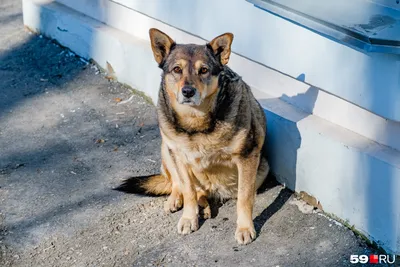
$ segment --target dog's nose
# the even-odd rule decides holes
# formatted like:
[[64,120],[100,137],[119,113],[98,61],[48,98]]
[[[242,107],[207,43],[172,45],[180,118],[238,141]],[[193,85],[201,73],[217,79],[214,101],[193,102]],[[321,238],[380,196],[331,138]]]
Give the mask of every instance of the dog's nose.
[[188,97],[186,98],[190,98],[194,96],[196,92],[196,89],[192,87],[188,86],[187,86],[183,88],[182,87],[182,92],[183,96]]

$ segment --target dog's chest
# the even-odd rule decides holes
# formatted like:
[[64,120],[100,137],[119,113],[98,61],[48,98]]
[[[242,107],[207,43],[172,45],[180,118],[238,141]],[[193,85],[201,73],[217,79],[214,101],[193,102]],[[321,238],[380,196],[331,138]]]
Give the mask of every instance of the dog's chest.
[[184,160],[190,165],[199,169],[206,169],[214,165],[219,164],[230,164],[232,157],[232,151],[229,145],[221,140],[218,141],[211,137],[208,138],[204,137],[201,137],[190,140],[182,140],[179,142],[178,151],[182,155]]
[[168,147],[178,154],[181,161],[182,160],[186,163],[197,169],[207,169],[216,165],[231,165],[233,151],[230,142],[227,142],[214,136],[207,135],[201,136],[199,136],[190,138],[185,136],[174,136],[173,138],[163,137],[163,141],[167,143]]
[[193,135],[179,133],[175,131],[161,129],[163,141],[166,142],[168,147],[180,156],[181,160],[185,161],[185,163],[199,170],[201,169],[206,170],[206,169],[220,165],[231,166],[233,165],[232,161],[233,157],[239,153],[244,142],[247,134],[246,130],[242,130],[234,132],[234,126],[229,124],[223,124],[221,123],[216,126],[215,130],[211,133],[201,133]]
[[182,151],[188,163],[193,167],[197,169],[207,169],[216,165],[231,165],[232,157],[231,149],[227,146],[219,145],[197,144],[192,144],[192,146],[187,147],[184,149]]

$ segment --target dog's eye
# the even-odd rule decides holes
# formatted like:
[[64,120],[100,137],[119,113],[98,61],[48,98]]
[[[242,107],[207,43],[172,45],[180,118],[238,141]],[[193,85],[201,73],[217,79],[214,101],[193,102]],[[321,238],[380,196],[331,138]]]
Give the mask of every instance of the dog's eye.
[[182,73],[182,69],[181,68],[177,66],[178,67],[174,67],[173,69],[173,73],[174,72],[177,74],[181,74]]
[[202,67],[200,70],[200,74],[204,74],[208,73],[208,69],[206,67]]

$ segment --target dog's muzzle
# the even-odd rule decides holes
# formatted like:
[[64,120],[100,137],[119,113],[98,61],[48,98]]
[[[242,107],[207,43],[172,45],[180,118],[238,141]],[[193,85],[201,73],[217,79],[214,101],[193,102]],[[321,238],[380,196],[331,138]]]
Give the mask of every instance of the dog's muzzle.
[[183,88],[182,89],[182,95],[187,98],[189,98],[193,97],[196,93],[196,89],[192,87],[188,86]]
[[200,95],[197,89],[191,86],[186,86],[181,89],[181,92],[178,97],[178,100],[180,104],[184,104],[194,106],[196,106],[200,104]]

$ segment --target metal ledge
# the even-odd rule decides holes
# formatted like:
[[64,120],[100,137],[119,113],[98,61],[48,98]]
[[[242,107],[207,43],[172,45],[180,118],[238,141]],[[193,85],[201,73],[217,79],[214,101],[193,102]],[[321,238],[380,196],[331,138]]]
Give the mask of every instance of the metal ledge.
[[372,52],[394,54],[400,54],[400,3],[399,9],[395,8],[395,4],[391,3],[391,7],[364,0],[357,0],[349,1],[345,0],[335,1],[329,1],[307,0],[300,1],[288,0],[246,0],[259,8],[313,31],[326,37],[360,50],[367,52]]

